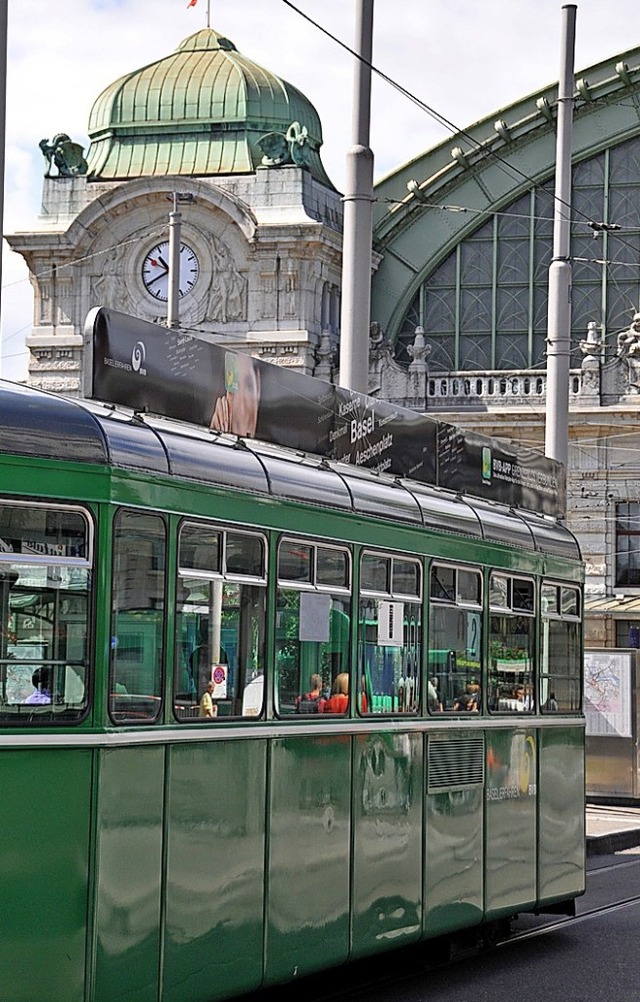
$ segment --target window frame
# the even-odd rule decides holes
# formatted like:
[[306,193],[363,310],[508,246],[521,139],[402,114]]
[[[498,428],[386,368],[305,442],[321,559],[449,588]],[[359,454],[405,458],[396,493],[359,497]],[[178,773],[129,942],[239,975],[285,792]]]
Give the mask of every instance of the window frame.
[[[470,674],[478,677],[478,684],[480,688],[480,698],[476,702],[479,714],[483,712],[484,696],[484,673],[485,649],[484,626],[485,580],[482,566],[447,560],[435,559],[429,564],[428,575],[429,582],[428,639],[426,656],[427,685],[431,680],[433,674],[429,661],[431,650],[437,649],[431,647],[432,620],[432,607],[438,608],[457,609],[478,614],[480,618],[479,670]],[[440,567],[454,572],[454,597],[450,599],[432,595],[432,582],[434,573]],[[460,591],[458,584],[458,572],[473,573],[479,582],[479,600],[475,602],[458,598]],[[427,712],[431,715],[453,711],[453,705],[442,710],[430,707],[427,698]],[[442,691],[437,694],[442,697]]]
[[[95,557],[95,543],[96,537],[95,514],[91,507],[78,504],[63,504],[56,502],[4,498],[0,503],[0,508],[77,514],[81,517],[85,527],[84,544],[85,556],[60,556],[40,552],[26,553],[4,550],[0,550],[0,567],[12,565],[46,568],[66,568],[87,571],[86,589],[82,593],[85,597],[85,623],[84,658],[82,662],[84,670],[84,701],[76,715],[72,716],[75,711],[68,708],[70,704],[58,704],[53,700],[48,703],[34,704],[18,702],[2,705],[29,708],[24,712],[20,709],[14,716],[14,712],[0,713],[0,728],[6,726],[76,726],[85,721],[92,709],[94,686],[94,660],[93,639],[95,627],[95,596],[96,592]],[[0,660],[3,665],[23,664],[38,667],[57,664],[57,660],[39,658],[17,659],[13,656]],[[61,659],[61,665],[73,665],[74,658]]]
[[[254,715],[238,713],[222,714],[211,717],[199,717],[199,693],[195,692],[195,704],[192,708],[193,715],[179,715],[178,688],[176,682],[176,675],[179,655],[178,648],[180,641],[178,626],[179,618],[177,592],[174,598],[173,618],[175,624],[171,665],[172,717],[177,724],[201,726],[206,724],[231,722],[235,724],[251,723],[264,718],[266,711],[266,657],[268,638],[268,590],[269,538],[267,533],[253,527],[183,515],[179,521],[176,533],[176,587],[180,586],[181,580],[187,579],[241,586],[260,587],[264,589],[263,638],[263,687],[260,713]],[[217,533],[219,537],[219,571],[208,571],[191,567],[181,562],[181,537],[186,526],[190,528],[200,528],[209,533]],[[244,574],[228,569],[227,563],[229,534],[258,540],[262,545],[262,574]]]
[[[311,594],[323,594],[347,599],[349,611],[348,649],[351,650],[353,631],[353,568],[354,564],[353,549],[349,543],[342,544],[329,540],[286,533],[281,533],[275,546],[275,584],[276,600],[280,591],[287,591]],[[308,547],[310,551],[310,581],[291,578],[280,577],[280,552],[282,545],[288,543]],[[318,558],[320,550],[330,550],[346,556],[346,571],[347,585],[334,585],[318,582]],[[273,635],[273,660],[274,666],[273,711],[276,718],[290,721],[293,717],[293,712],[283,710],[280,704],[280,674],[277,662],[277,630],[274,626]],[[343,714],[322,714],[322,721],[339,720],[349,715],[351,704],[350,695],[347,711]],[[296,722],[317,720],[316,714],[295,715]],[[352,680],[350,671],[350,690]],[[298,641],[302,643],[309,641]]]
[[[539,647],[540,651],[540,664],[537,683],[539,711],[545,715],[554,712],[559,712],[571,715],[579,715],[583,712],[584,690],[584,659],[582,655],[584,640],[584,598],[581,588],[573,582],[564,581],[553,578],[542,578],[540,584]],[[544,631],[545,622],[575,623],[578,627],[578,648],[577,675],[567,673],[561,674],[544,671],[542,660],[545,652]],[[553,679],[564,680],[572,684],[578,694],[578,705],[576,709],[562,710],[555,710],[545,705],[557,688],[551,683]],[[542,592],[545,587],[552,587],[558,590],[557,611],[547,612],[543,607]],[[576,594],[578,610],[576,614],[563,612],[562,595],[563,589]],[[542,687],[546,680],[549,696],[542,699]]]
[[[488,708],[490,713],[499,716],[521,713],[531,715],[537,711],[537,697],[538,673],[536,667],[536,661],[539,639],[536,625],[539,621],[539,605],[535,577],[528,574],[521,574],[490,567],[488,577],[488,622],[487,641],[488,645],[487,682]],[[529,690],[529,700],[533,699],[533,704],[526,705],[526,696],[522,709],[513,705],[515,701],[510,697],[503,698],[499,696],[497,700],[512,704],[508,706],[493,706],[494,698],[494,689],[500,689],[494,680],[499,676],[493,667],[494,658],[492,652],[492,638],[491,619],[495,616],[518,618],[523,617],[533,622],[533,627],[528,633],[531,645],[529,657],[521,660],[529,662],[529,672],[520,671],[519,674],[527,675],[527,681],[513,684],[512,689],[522,688],[524,693]],[[514,581],[526,582],[531,585],[532,609],[523,608],[514,604]],[[491,582],[493,577],[505,578],[508,582],[507,591],[507,605],[491,604]],[[505,659],[517,664],[519,659]],[[518,670],[513,668],[514,674],[518,674]]]
[[145,718],[127,715],[115,716],[116,681],[114,677],[114,664],[113,645],[110,651],[108,671],[108,691],[107,710],[110,721],[114,726],[121,727],[139,726],[143,727],[156,726],[163,721],[167,690],[166,677],[168,653],[167,649],[168,601],[168,575],[171,540],[171,528],[166,513],[146,508],[140,508],[121,505],[114,511],[111,526],[111,575],[109,621],[109,637],[114,638],[114,600],[116,592],[116,582],[114,573],[118,519],[127,515],[142,516],[148,519],[154,519],[164,527],[164,557],[162,599],[162,624],[159,632],[162,639],[162,658],[158,673],[158,692],[148,697],[157,701],[157,712],[152,716]]
[[[425,594],[425,574],[423,558],[419,555],[398,550],[386,550],[374,547],[363,546],[359,555],[358,591],[354,598],[356,603],[354,628],[356,632],[357,644],[356,658],[358,686],[358,702],[357,711],[360,718],[369,720],[382,716],[391,716],[401,718],[419,716],[422,708],[422,698],[424,642]],[[402,710],[392,704],[395,697],[385,693],[381,698],[393,700],[391,707],[385,706],[380,710],[374,706],[374,694],[369,691],[364,693],[367,710],[363,709],[364,702],[361,698],[361,680],[365,673],[361,612],[363,600],[384,600],[417,606],[420,618],[416,637],[418,648],[413,694],[415,704],[414,708]],[[383,591],[362,586],[362,570],[364,559],[369,556],[379,557],[390,561],[388,575],[389,588]],[[411,593],[394,590],[394,563],[396,559],[400,562],[414,563],[418,570],[417,592]],[[371,688],[366,679],[367,691]]]

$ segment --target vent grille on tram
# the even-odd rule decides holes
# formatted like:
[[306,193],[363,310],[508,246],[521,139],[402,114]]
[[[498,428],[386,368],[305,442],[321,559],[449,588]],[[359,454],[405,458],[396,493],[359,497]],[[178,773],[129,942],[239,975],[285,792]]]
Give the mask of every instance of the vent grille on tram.
[[483,784],[484,780],[484,737],[479,735],[460,739],[430,739],[428,749],[428,792],[435,792],[454,787]]

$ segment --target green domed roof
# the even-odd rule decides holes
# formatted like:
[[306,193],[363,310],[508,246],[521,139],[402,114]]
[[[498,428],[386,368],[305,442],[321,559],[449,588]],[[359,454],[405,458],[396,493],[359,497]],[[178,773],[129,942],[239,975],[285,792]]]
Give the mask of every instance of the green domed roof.
[[114,180],[166,175],[208,176],[251,173],[262,163],[265,151],[257,144],[266,134],[286,134],[293,123],[299,123],[300,130],[306,129],[304,164],[321,183],[332,186],[323,168],[318,151],[322,143],[322,126],[315,108],[299,90],[241,55],[232,42],[208,27],[186,38],[173,54],[118,79],[104,90],[91,109],[88,131],[91,141],[87,157],[91,179]]

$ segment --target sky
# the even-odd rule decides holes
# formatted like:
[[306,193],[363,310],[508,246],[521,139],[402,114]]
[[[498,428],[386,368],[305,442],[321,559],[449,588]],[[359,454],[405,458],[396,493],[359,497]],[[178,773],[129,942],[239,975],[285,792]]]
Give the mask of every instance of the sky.
[[[68,0],[62,5],[45,0],[8,0],[8,31],[4,233],[31,229],[39,213],[45,162],[37,144],[61,131],[88,148],[87,123],[93,102],[105,87],[122,75],[170,54],[185,37],[207,25],[207,0],[188,7],[189,0]],[[559,79],[562,3],[558,0],[374,0],[373,66],[462,129]],[[210,25],[233,41],[238,51],[301,89],[316,107],[323,124],[324,145],[321,150],[325,169],[338,189],[344,190],[345,161],[352,134],[353,57],[342,45],[354,47],[357,0],[210,0]],[[371,142],[376,180],[448,137],[448,131],[374,73],[371,114]],[[640,6],[637,0],[577,0],[575,73],[640,45]],[[3,244],[0,376],[18,380],[26,377],[27,355],[23,341],[32,324],[33,298],[25,264]]]

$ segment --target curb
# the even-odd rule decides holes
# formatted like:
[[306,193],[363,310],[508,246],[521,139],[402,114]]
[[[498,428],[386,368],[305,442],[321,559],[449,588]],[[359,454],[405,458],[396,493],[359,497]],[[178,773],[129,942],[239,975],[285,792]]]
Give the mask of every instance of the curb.
[[632,829],[624,831],[618,831],[598,836],[592,835],[586,837],[586,856],[611,854],[618,851],[635,847],[640,845],[640,829]]

